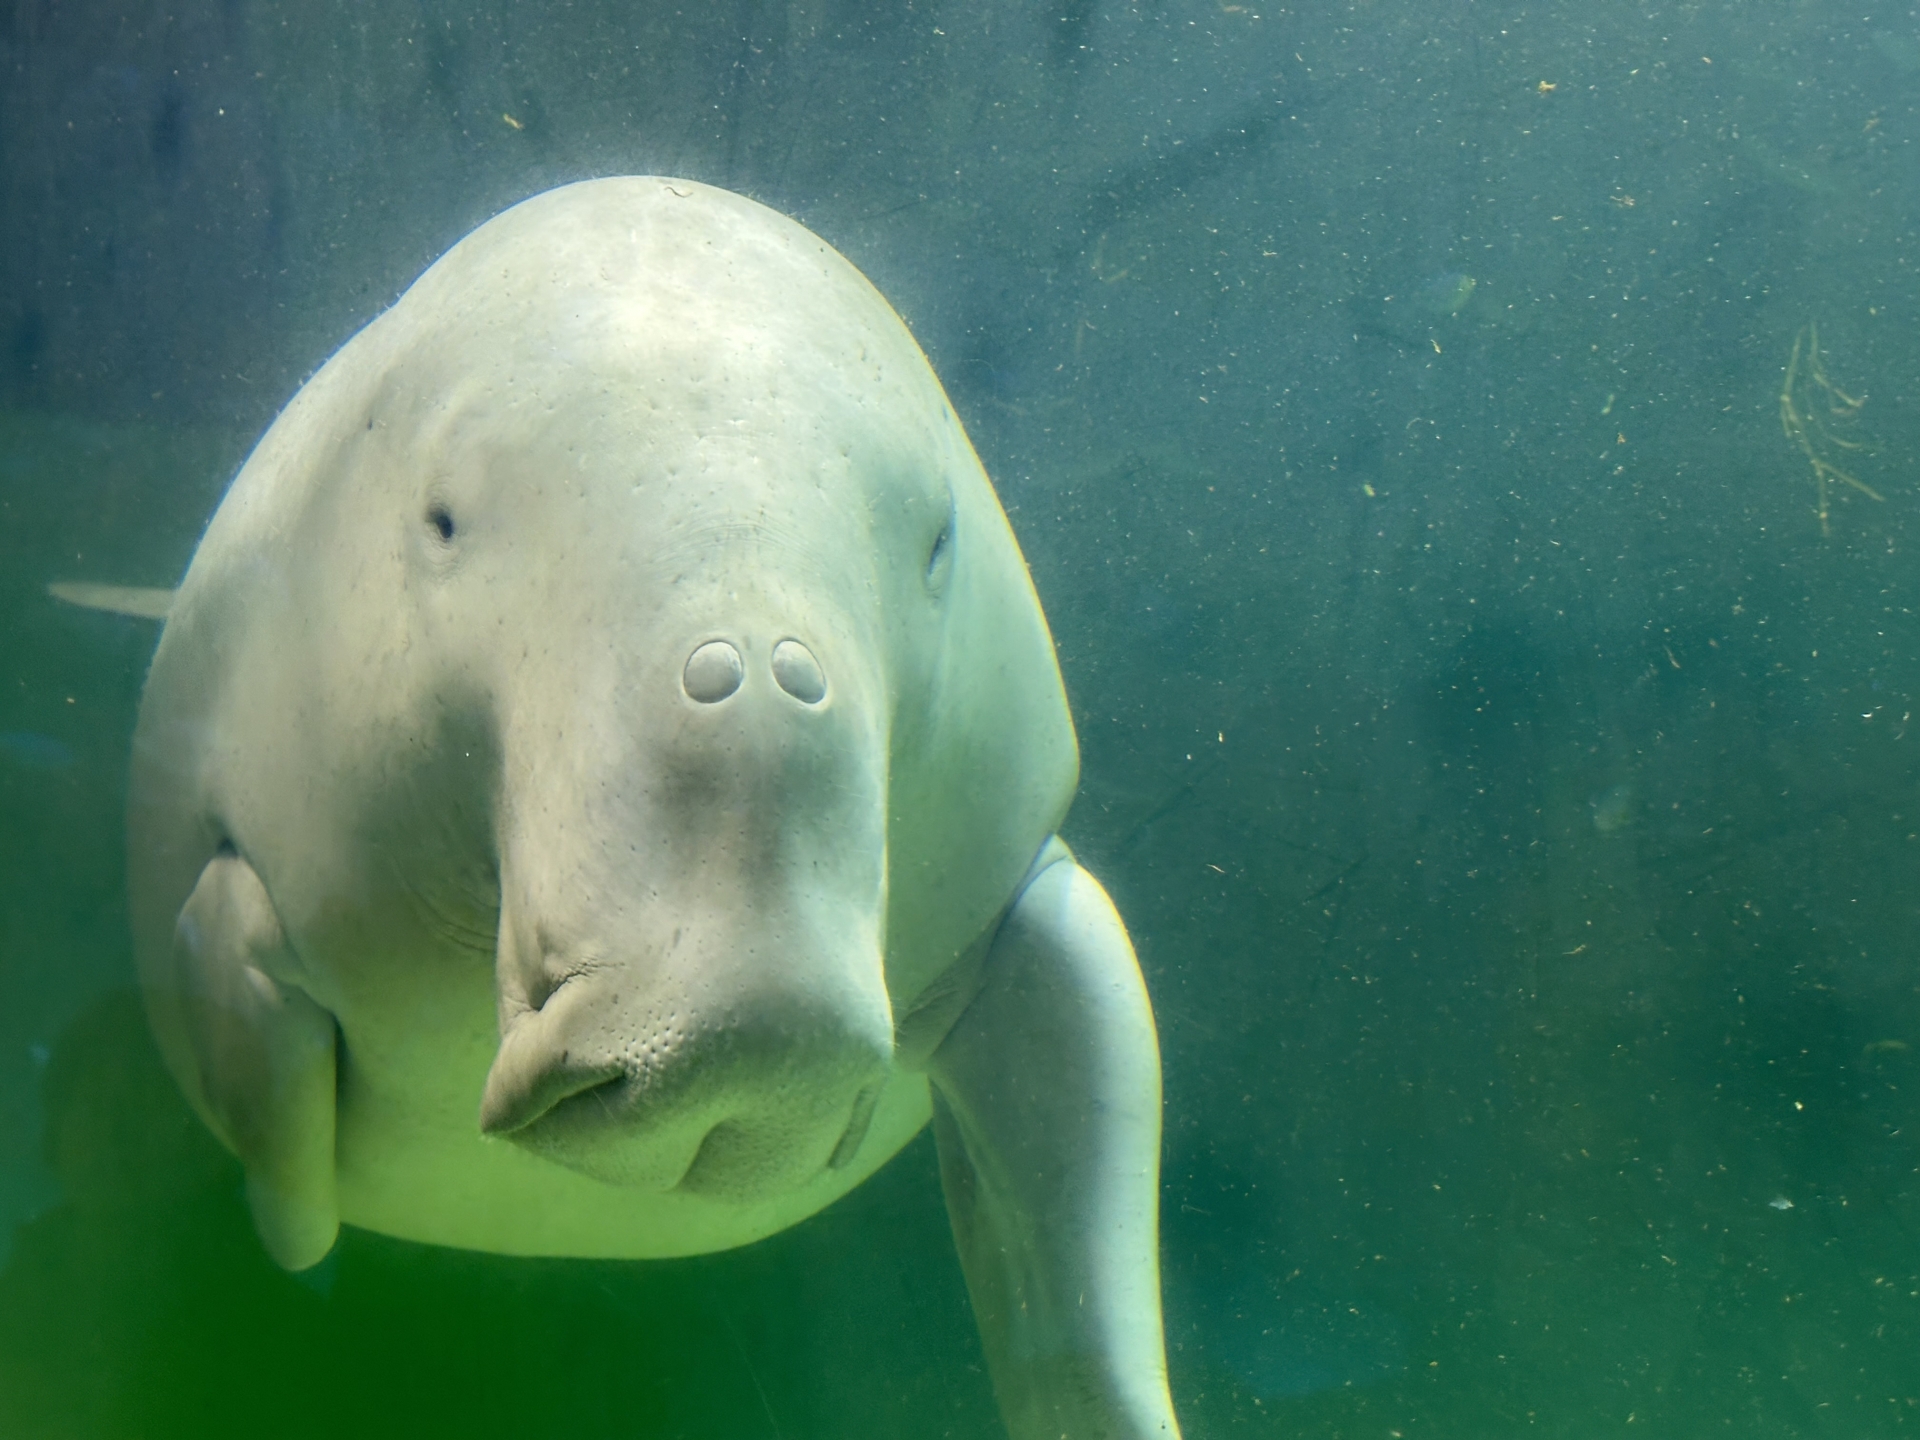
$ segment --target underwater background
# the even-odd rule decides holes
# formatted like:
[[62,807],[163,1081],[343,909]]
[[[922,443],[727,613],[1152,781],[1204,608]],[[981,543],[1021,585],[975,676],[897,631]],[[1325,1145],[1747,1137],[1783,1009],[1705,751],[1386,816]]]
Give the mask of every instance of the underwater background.
[[926,1136],[836,1208],[747,1251],[649,1265],[500,1259],[349,1232],[318,1271],[287,1277],[258,1249],[233,1165],[174,1096],[139,1016],[122,895],[125,761],[153,624],[57,606],[50,580],[173,585],[231,474],[299,383],[457,238],[516,199],[594,174],[676,173],[745,192],[809,224],[874,279],[928,350],[1003,497],[1052,622],[1083,748],[1084,787],[1064,833],[1130,922],[1160,1020],[1166,1087],[1163,1253],[1172,1386],[1188,1437],[1885,1436],[1920,1429],[1920,98],[1920,10],[1907,0],[1008,3],[482,3],[4,0],[0,49],[0,1436],[990,1437],[1000,1434]]

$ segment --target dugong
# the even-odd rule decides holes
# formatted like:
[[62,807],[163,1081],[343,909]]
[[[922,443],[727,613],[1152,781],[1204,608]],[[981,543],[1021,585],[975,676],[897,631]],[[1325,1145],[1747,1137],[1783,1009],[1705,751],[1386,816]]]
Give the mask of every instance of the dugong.
[[624,177],[567,185],[511,207],[457,244],[299,390],[234,479],[176,592],[132,607],[165,618],[136,723],[129,807],[131,909],[147,1011],[166,1062],[195,1109],[244,1164],[253,1219],[269,1253],[293,1270],[322,1259],[343,1222],[413,1240],[513,1255],[658,1258],[740,1246],[798,1222],[856,1186],[932,1120],[951,1220],[1004,1418],[1015,1440],[1178,1435],[1166,1382],[1157,1261],[1160,1066],[1149,1003],[1127,932],[1105,892],[1055,836],[1078,782],[1076,741],[1047,626],[1009,524],[940,383],[902,321],[854,267],[810,231],[749,199],[685,180]]

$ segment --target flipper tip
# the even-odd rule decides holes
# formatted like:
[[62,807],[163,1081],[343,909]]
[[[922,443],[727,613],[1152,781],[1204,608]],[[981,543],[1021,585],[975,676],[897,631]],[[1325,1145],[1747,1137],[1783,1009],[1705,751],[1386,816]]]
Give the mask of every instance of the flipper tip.
[[48,584],[47,593],[53,598],[79,607],[143,619],[164,621],[168,616],[176,591],[167,588],[121,586],[79,582],[56,581]]

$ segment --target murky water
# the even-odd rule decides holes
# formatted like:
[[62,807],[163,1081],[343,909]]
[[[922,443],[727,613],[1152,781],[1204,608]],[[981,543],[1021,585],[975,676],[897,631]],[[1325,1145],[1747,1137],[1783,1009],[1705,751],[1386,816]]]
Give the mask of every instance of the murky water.
[[588,174],[678,173],[749,193],[802,219],[873,277],[925,344],[1004,499],[1051,620],[1081,739],[1084,782],[1064,834],[1127,915],[1157,1008],[1167,1087],[1162,1249],[1173,1390],[1187,1435],[1894,1435],[1920,1423],[1920,905],[1920,574],[1911,551],[1920,477],[1920,19],[1911,5],[1129,5],[868,7],[821,0],[686,14],[632,5],[274,8],[211,1],[168,9],[16,5],[0,31],[0,1163],[0,1433],[24,1436],[444,1434],[840,1437],[1001,1433],[926,1136],[840,1205],[749,1250],[657,1264],[513,1259],[422,1247],[350,1228],[320,1268],[288,1277],[260,1252],[233,1163],[184,1108],[145,1034],[122,900],[127,749],[155,623],[56,605],[49,581],[170,586],[239,461],[304,378],[461,234],[515,199]]

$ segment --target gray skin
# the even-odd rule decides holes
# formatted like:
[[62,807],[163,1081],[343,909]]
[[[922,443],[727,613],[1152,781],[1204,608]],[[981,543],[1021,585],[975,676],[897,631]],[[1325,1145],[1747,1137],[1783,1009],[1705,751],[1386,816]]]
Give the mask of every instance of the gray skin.
[[1015,1440],[1178,1435],[1165,1380],[1156,1249],[1160,1069],[1150,1009],[1125,929],[1104,892],[1054,837],[1078,780],[1075,741],[1047,627],[1004,513],[937,380],[897,315],[853,267],[806,229],[740,197],[686,181],[624,177],[569,186],[521,203],[464,239],[298,392],[231,486],[168,612],[137,725],[130,805],[130,873],[137,951],[154,1031],[184,1093],[245,1166],[256,1225],[275,1260],[297,1270],[323,1258],[343,1221],[409,1239],[510,1254],[653,1258],[744,1245],[812,1214],[862,1181],[933,1117],[953,1226],[1006,1422]]

